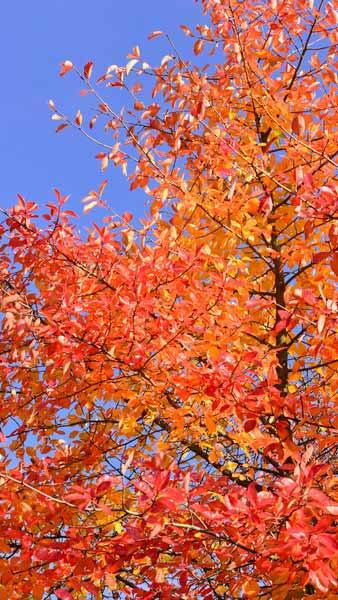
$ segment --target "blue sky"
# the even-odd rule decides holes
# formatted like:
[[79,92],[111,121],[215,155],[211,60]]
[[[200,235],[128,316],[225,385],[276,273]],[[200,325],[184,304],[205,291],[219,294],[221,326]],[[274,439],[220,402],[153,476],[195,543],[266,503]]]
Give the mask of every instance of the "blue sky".
[[[72,194],[70,205],[81,214],[81,200],[89,190],[95,189],[103,178],[97,161],[93,158],[97,149],[75,132],[67,130],[55,135],[55,122],[50,121],[50,111],[47,104],[50,98],[72,112],[81,107],[82,100],[79,96],[80,84],[71,75],[61,79],[57,74],[61,60],[68,59],[81,66],[90,59],[96,62],[95,75],[100,75],[109,64],[126,64],[126,55],[137,43],[155,65],[157,58],[168,53],[168,48],[163,40],[146,41],[148,33],[158,29],[170,32],[186,56],[190,56],[190,41],[179,29],[180,24],[195,25],[204,21],[199,6],[192,0],[141,0],[101,0],[97,2],[86,0],[60,0],[51,3],[45,0],[15,1],[3,0],[0,33],[2,90],[0,95],[1,117],[0,149],[2,174],[0,207],[8,207],[14,203],[18,192],[39,204],[50,201],[53,196],[52,189],[57,186],[63,194]],[[143,211],[144,197],[141,192],[129,193],[127,183],[118,171],[110,169],[108,193],[114,207],[118,212],[129,210],[139,216]],[[89,217],[95,219],[94,211]]]

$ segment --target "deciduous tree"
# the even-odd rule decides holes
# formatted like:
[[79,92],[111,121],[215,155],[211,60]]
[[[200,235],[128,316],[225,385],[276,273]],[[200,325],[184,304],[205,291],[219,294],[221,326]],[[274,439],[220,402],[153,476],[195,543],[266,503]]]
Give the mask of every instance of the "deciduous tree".
[[[338,272],[337,179],[337,7],[325,0],[202,0],[203,24],[194,29],[181,27],[191,40],[195,58],[187,60],[168,35],[168,53],[156,68],[135,47],[124,66],[111,65],[94,85],[91,61],[81,71],[67,59],[59,74],[80,77],[82,92],[98,105],[94,115],[68,117],[50,100],[52,115],[60,130],[72,125],[97,144],[103,172],[115,165],[129,177],[131,189],[141,188],[148,199],[148,212],[138,228],[129,212],[115,216],[105,200],[105,181],[83,200],[86,213],[98,204],[107,209],[102,223],[79,235],[77,216],[67,209],[66,199],[56,190],[56,200],[44,210],[21,197],[1,223],[1,378],[0,599],[136,598],[169,600],[337,598],[337,484],[335,478],[337,407],[337,276]],[[121,91],[127,109],[120,112],[116,95]],[[150,38],[166,35],[155,31]]]

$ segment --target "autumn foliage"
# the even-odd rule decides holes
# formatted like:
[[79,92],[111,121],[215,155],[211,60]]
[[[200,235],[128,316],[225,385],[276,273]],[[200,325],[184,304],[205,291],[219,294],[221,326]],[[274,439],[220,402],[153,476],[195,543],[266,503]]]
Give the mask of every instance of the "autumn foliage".
[[[337,363],[338,188],[337,175],[337,6],[325,0],[203,0],[202,26],[181,28],[191,40],[194,58],[188,60],[168,35],[154,31],[149,38],[166,37],[169,52],[158,66],[151,66],[135,46],[123,66],[111,65],[95,84],[92,61],[79,70],[67,59],[59,74],[80,79],[81,93],[97,106],[94,114],[78,111],[74,120],[49,101],[58,132],[72,125],[96,144],[102,171],[120,167],[134,189],[144,190],[148,210],[139,226],[129,212],[117,217],[110,208],[105,180],[83,200],[85,213],[98,206],[106,211],[102,223],[80,234],[78,217],[67,208],[66,199],[57,190],[55,202],[43,208],[22,198],[1,220],[1,269],[0,406],[1,428],[0,521],[0,599],[104,599],[183,600],[337,598],[338,545],[337,540]],[[122,96],[125,110],[116,107]]]

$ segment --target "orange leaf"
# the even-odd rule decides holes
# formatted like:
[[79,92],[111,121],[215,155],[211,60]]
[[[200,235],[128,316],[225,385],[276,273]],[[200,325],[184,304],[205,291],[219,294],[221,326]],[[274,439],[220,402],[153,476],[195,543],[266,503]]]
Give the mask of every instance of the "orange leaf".
[[157,30],[152,32],[148,35],[148,39],[151,40],[156,38],[164,34],[163,33],[163,32],[159,30]]
[[325,325],[326,320],[326,316],[323,314],[322,313],[319,317],[317,327],[319,335],[320,334],[323,332]]
[[193,50],[195,54],[195,55],[199,55],[202,51],[204,47],[206,41],[199,39],[194,43]]
[[242,589],[245,594],[247,598],[258,598],[259,594],[260,588],[258,584],[255,580],[252,579],[245,582]]
[[82,113],[78,110],[75,118],[75,122],[77,126],[81,127],[83,119]]
[[60,76],[63,76],[68,72],[73,69],[73,64],[71,61],[67,60],[62,63],[61,62],[61,67],[59,73]]
[[191,30],[188,26],[184,25],[180,25],[180,27],[184,32],[186,35],[192,37],[193,35]]
[[55,131],[56,131],[56,133],[60,132],[61,131],[70,125],[67,123],[63,123],[61,124],[57,127]]

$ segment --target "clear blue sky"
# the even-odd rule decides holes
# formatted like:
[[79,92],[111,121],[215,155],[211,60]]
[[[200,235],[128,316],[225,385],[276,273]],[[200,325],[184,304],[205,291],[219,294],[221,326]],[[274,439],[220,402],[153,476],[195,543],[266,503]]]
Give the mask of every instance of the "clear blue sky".
[[[47,103],[50,98],[66,107],[79,108],[83,101],[79,96],[80,84],[72,77],[59,78],[58,73],[59,63],[66,58],[81,66],[91,58],[98,65],[95,74],[101,74],[109,64],[125,64],[127,54],[137,43],[155,63],[158,57],[169,52],[162,40],[147,41],[148,32],[159,29],[170,32],[186,56],[190,56],[190,42],[179,29],[180,24],[195,25],[204,21],[199,6],[192,0],[99,0],[59,0],[50,3],[45,0],[15,1],[4,0],[2,4],[0,33],[2,90],[0,94],[1,118],[0,150],[2,175],[0,207],[8,207],[14,203],[18,192],[40,204],[52,200],[52,187],[58,187],[63,194],[72,194],[71,207],[81,212],[81,200],[90,189],[95,189],[103,178],[99,171],[99,164],[93,157],[97,149],[75,132],[67,130],[57,135],[53,132],[56,124],[50,120],[50,112]],[[128,184],[117,170],[109,169],[109,195],[116,211],[130,210],[137,214],[142,214],[144,198],[141,192],[128,192]],[[96,216],[90,213],[90,219]]]

